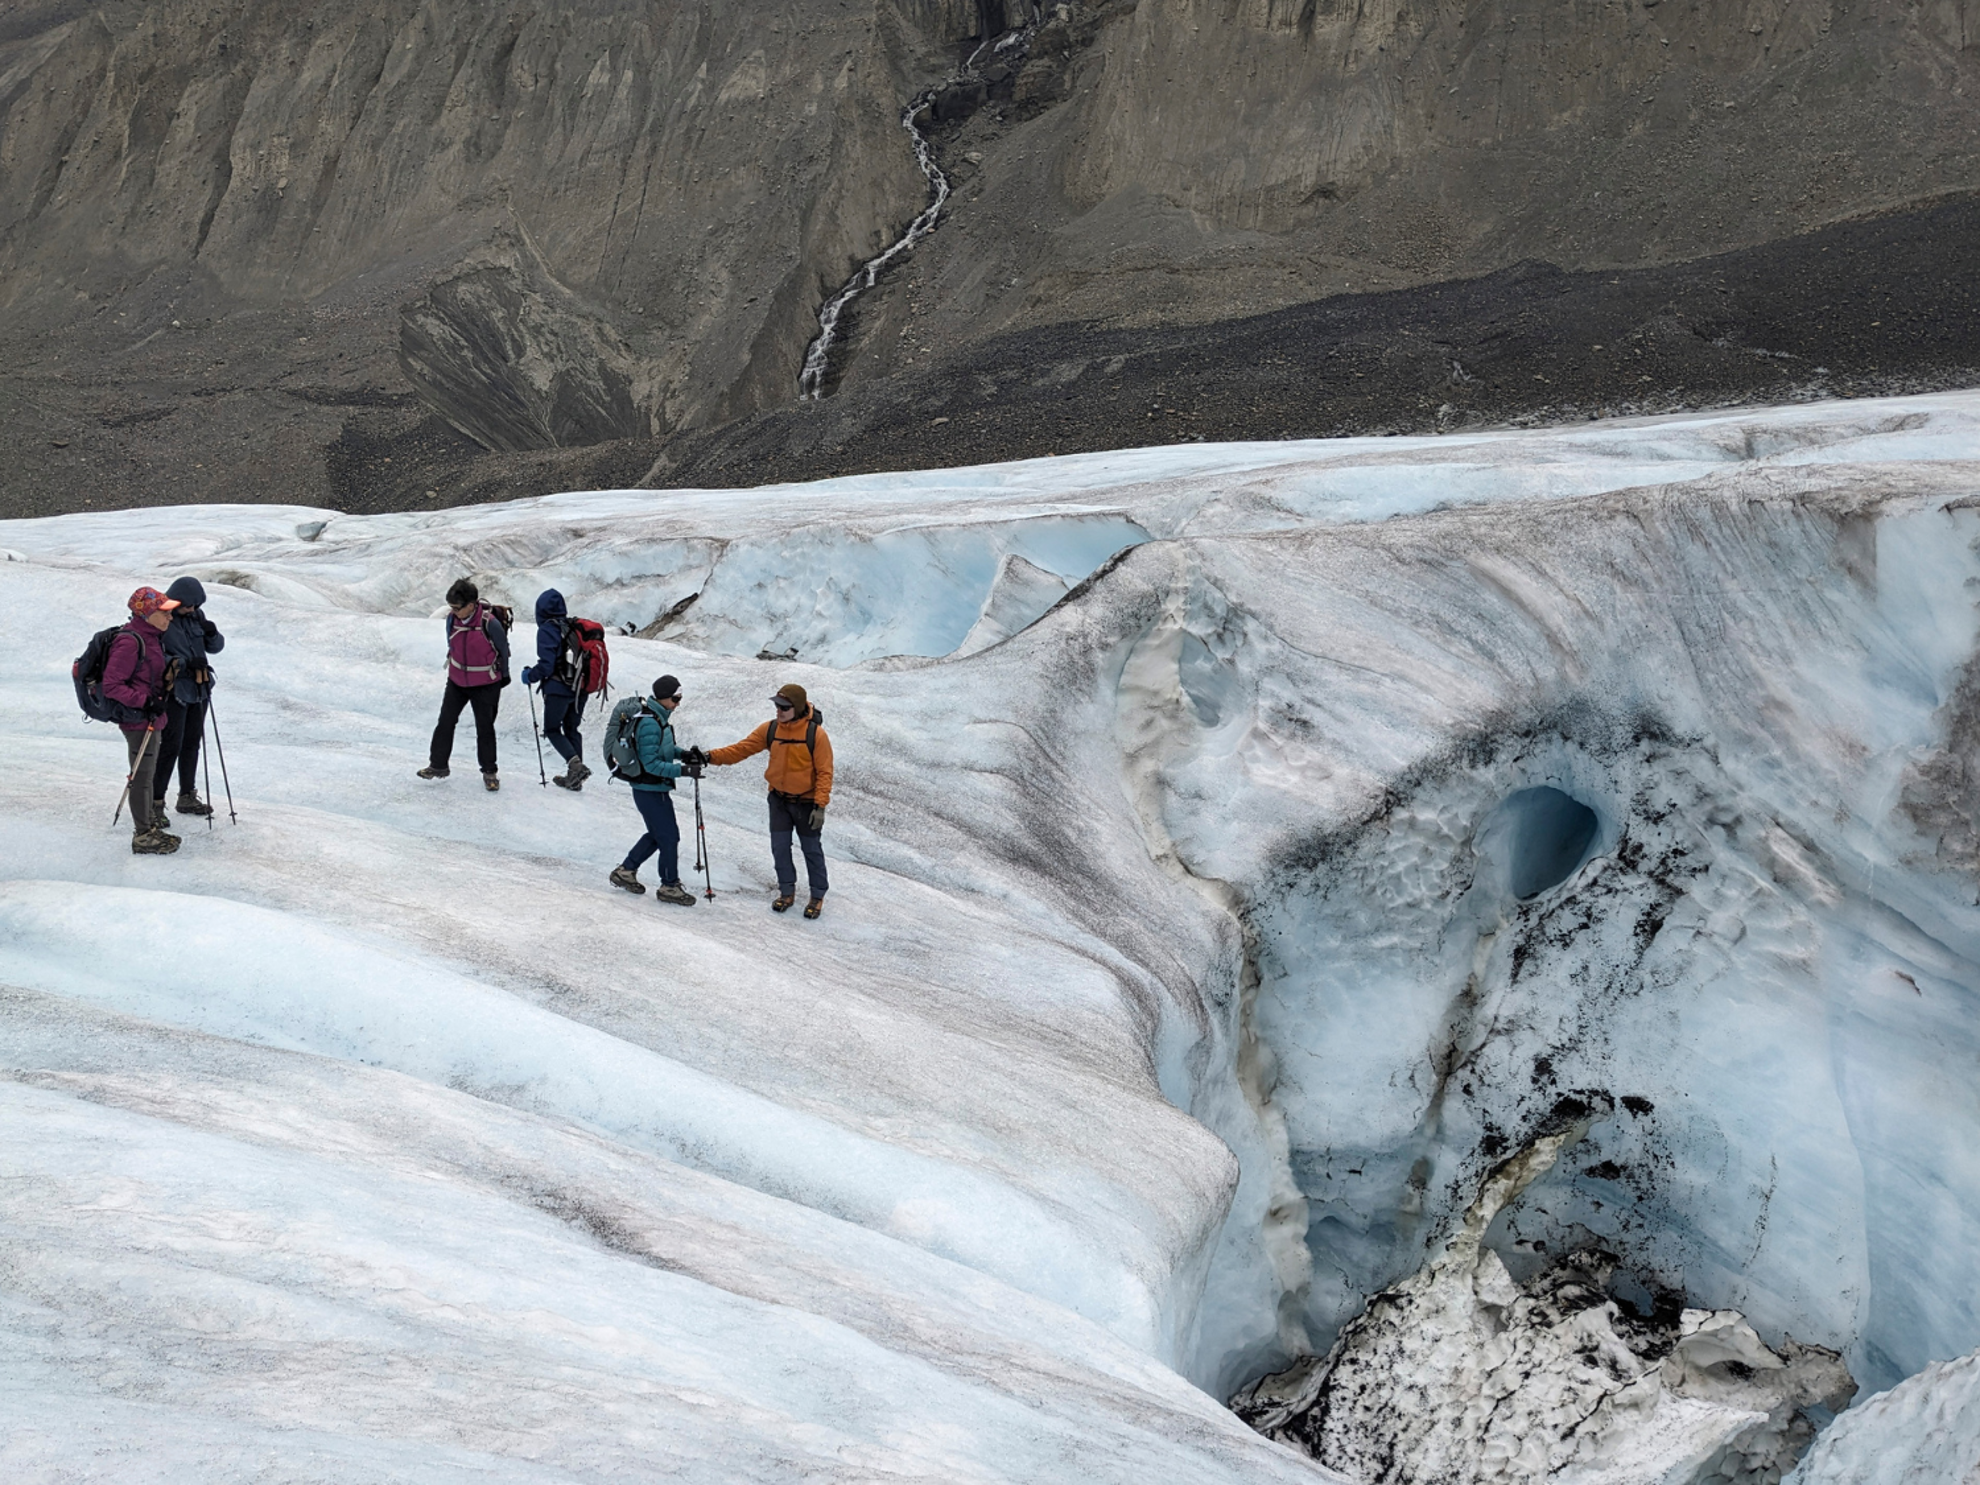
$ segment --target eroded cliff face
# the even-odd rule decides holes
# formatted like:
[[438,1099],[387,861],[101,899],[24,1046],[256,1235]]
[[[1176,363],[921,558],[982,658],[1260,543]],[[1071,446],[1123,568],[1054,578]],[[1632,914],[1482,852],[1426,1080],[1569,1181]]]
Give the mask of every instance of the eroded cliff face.
[[[980,367],[995,336],[1095,325],[1133,332],[1209,324],[1343,294],[1439,283],[1532,259],[1608,273],[1771,243],[1835,220],[1980,186],[1980,7],[1968,0],[1889,6],[1796,0],[1519,0],[1068,0],[669,0],[539,8],[380,0],[332,11],[304,4],[25,0],[0,20],[0,439],[13,511],[188,498],[301,499],[371,509],[707,471],[710,431],[786,415],[820,304],[925,205],[928,189],[898,124],[906,100],[948,78],[985,37],[1029,27],[1021,66],[995,66],[930,112],[929,129],[954,190],[939,230],[892,269],[850,315],[832,386],[849,394],[913,388],[930,369]],[[823,413],[775,430],[783,474],[825,472],[859,433]],[[954,431],[915,417],[878,440],[897,462],[944,462]],[[1380,376],[1434,411],[1449,359],[1431,355]],[[1828,312],[1865,333],[1883,322],[1867,279]],[[1145,436],[1138,383],[1132,416],[1093,404],[1111,444]],[[1651,389],[1681,395],[1696,375],[1674,372]]]
[[[902,149],[895,119],[903,92],[945,66],[944,38],[972,28],[974,5],[925,0],[628,3],[544,8],[385,0],[338,9],[238,2],[226,5],[36,4],[14,10],[0,35],[0,283],[14,365],[57,383],[78,376],[144,406],[77,409],[109,416],[155,413],[183,436],[190,404],[201,430],[285,473],[289,497],[323,498],[323,448],[354,410],[396,401],[406,417],[432,416],[495,451],[594,443],[716,422],[788,395],[821,299],[917,205],[924,182]],[[269,394],[304,421],[302,444],[266,451],[269,408],[221,410]],[[120,474],[170,478],[169,441],[123,449]]]
[[1063,104],[1048,115],[1017,105],[978,126],[981,179],[957,204],[954,233],[922,256],[929,335],[953,335],[955,322],[1012,328],[1074,320],[1148,325],[1262,311],[1344,290],[1386,288],[1489,271],[1531,257],[1574,268],[1660,263],[1782,238],[1849,214],[1980,183],[1980,7],[1954,0],[1901,7],[1780,0],[1705,5],[1697,0],[1366,0],[1101,0],[1055,8],[1039,51],[1069,57],[1036,93]]

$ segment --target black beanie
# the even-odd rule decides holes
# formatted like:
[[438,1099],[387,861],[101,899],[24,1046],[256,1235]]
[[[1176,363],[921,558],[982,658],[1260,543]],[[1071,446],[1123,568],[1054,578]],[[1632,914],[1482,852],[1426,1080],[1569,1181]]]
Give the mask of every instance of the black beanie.
[[652,697],[657,700],[669,699],[679,695],[680,682],[674,675],[662,675],[654,681],[652,688]]

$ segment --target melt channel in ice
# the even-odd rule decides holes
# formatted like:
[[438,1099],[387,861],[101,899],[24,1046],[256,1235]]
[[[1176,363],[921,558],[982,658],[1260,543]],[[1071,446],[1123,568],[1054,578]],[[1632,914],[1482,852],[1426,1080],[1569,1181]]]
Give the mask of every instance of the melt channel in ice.
[[[0,687],[0,1327],[0,1461],[9,1476],[511,1479],[1299,1479],[1319,1467],[1242,1426],[1215,1399],[1329,1346],[1373,1295],[1423,1270],[1493,1172],[1577,1089],[1619,1107],[1487,1225],[1479,1249],[1529,1286],[1563,1253],[1612,1253],[1616,1294],[1743,1314],[1760,1341],[1828,1346],[1873,1390],[1980,1344],[1973,1251],[1980,665],[1975,660],[1980,398],[1964,394],[1527,433],[1149,450],[759,491],[590,493],[421,515],[199,506],[0,523],[4,598],[24,622]],[[621,683],[681,675],[683,741],[730,742],[792,678],[820,700],[839,752],[832,902],[817,924],[771,918],[759,786],[746,767],[704,783],[717,900],[664,910],[603,883],[639,827],[620,789],[538,790],[524,698],[505,698],[501,794],[414,779],[439,697],[438,595],[462,573],[523,613],[544,585],[610,624]],[[137,583],[198,575],[226,632],[216,707],[242,823],[191,828],[177,857],[135,860],[110,820],[123,749],[75,714],[67,665]]]

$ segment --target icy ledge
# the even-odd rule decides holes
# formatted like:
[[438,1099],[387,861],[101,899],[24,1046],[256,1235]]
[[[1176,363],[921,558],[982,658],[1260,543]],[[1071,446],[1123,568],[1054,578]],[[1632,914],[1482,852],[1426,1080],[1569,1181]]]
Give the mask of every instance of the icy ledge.
[[1612,1109],[1566,1099],[1557,1124],[1491,1173],[1438,1257],[1406,1281],[1374,1297],[1365,1313],[1346,1327],[1331,1351],[1246,1387],[1231,1404],[1254,1428],[1357,1480],[1400,1485],[1483,1485],[1541,1479],[1607,1485],[1775,1485],[1810,1443],[1819,1424],[1847,1404],[1856,1387],[1836,1352],[1787,1340],[1777,1355],[1735,1311],[1684,1310],[1673,1318],[1630,1316],[1606,1292],[1616,1259],[1600,1249],[1570,1254],[1520,1286],[1483,1239],[1493,1220]]
[[1789,1480],[1789,1485],[1967,1485],[1980,1478],[1980,1351],[1949,1362],[1935,1364],[1845,1414],[1821,1438]]

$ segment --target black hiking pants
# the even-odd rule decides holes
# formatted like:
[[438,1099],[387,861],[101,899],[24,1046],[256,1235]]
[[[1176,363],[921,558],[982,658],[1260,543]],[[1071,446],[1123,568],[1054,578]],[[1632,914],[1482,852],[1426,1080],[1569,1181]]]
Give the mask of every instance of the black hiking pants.
[[796,833],[804,858],[810,894],[813,899],[822,899],[828,890],[828,878],[822,844],[822,832],[809,832],[808,822],[813,806],[811,802],[771,792],[768,797],[769,823],[772,852],[780,893],[784,895],[795,895],[796,874],[791,845],[792,833]]
[[583,711],[583,698],[551,691],[546,687],[544,691],[544,734],[554,750],[567,762],[582,757],[582,744],[579,729]]
[[173,770],[177,769],[180,795],[197,794],[197,770],[203,739],[206,703],[182,704],[169,697],[166,702],[167,724],[159,746],[158,763],[152,785],[152,796],[162,809]]
[[502,689],[499,681],[468,688],[448,680],[439,717],[431,742],[429,763],[436,770],[448,769],[457,724],[463,710],[471,706],[474,717],[479,768],[485,775],[498,772],[495,724]]

